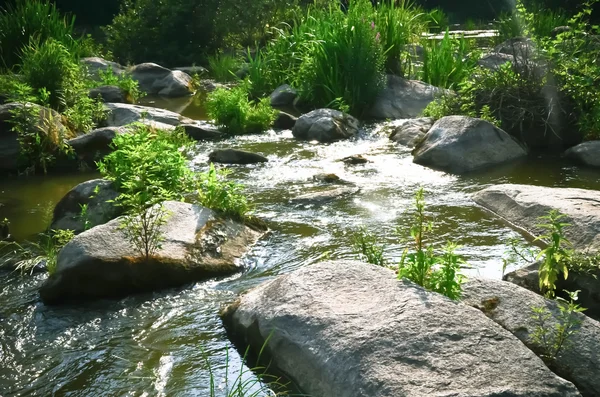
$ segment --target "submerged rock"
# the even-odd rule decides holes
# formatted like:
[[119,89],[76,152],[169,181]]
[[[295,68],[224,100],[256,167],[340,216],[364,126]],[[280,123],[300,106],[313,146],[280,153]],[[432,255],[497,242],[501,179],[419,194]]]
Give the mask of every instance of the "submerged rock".
[[[72,230],[77,234],[91,228],[105,223],[121,215],[122,209],[111,202],[108,202],[117,198],[119,194],[115,189],[111,181],[100,179],[95,179],[79,184],[69,191],[57,204],[54,209],[53,216],[50,229],[61,230]],[[81,212],[84,206],[86,207],[85,214]]]
[[266,343],[265,352],[270,355],[272,365],[283,372],[308,395],[324,397],[347,397],[446,396],[479,397],[517,396],[522,397],[563,397],[580,395],[573,385],[552,373],[539,358],[510,333],[473,308],[427,291],[407,281],[399,281],[392,270],[352,261],[322,262],[281,276],[252,290],[221,314],[229,332],[257,349]]
[[556,210],[567,216],[562,221],[571,225],[564,228],[565,235],[571,242],[575,249],[596,251],[600,250],[600,191],[569,188],[553,188],[537,186],[508,184],[492,186],[474,194],[473,198],[475,202],[511,223],[536,237],[545,234],[545,230],[539,227],[540,221],[539,217],[547,215],[550,210]]
[[360,191],[360,188],[352,186],[344,186],[325,190],[320,190],[304,194],[291,199],[289,203],[303,205],[321,205],[356,194]]
[[406,119],[394,120],[380,127],[384,131],[388,134],[389,138],[393,141],[411,149],[415,147],[425,139],[426,135],[435,122],[433,118],[425,117],[426,118]]
[[407,80],[395,75],[388,75],[386,86],[377,97],[369,113],[370,116],[376,119],[403,119],[419,117],[428,104],[444,93],[444,90],[420,81],[411,80]]
[[325,142],[332,142],[352,138],[358,135],[360,128],[360,124],[358,120],[351,116],[342,112],[331,109],[317,109],[299,117],[294,126],[292,132],[297,139],[303,140]]
[[62,117],[58,112],[32,103],[21,104],[12,102],[0,105],[0,173],[7,172],[16,172],[19,166],[20,146],[17,137],[17,133],[13,131],[14,124],[12,122],[15,111],[31,112],[35,115],[27,127],[31,131],[35,131],[50,137],[49,141],[54,143],[61,138],[68,139],[71,134],[67,128],[62,123]]
[[264,230],[255,230],[239,222],[221,218],[213,211],[203,207],[180,202],[164,202],[164,208],[168,214],[166,222],[160,229],[163,239],[160,249],[147,261],[143,260],[121,228],[121,217],[93,228],[77,236],[60,251],[56,271],[41,287],[40,294],[44,302],[50,304],[76,299],[91,299],[121,297],[135,293],[179,286],[196,281],[233,273],[242,270],[240,259],[257,240],[264,234]]
[[347,165],[356,165],[365,164],[370,162],[368,159],[361,155],[353,155],[341,159],[339,160]]
[[565,152],[565,156],[570,159],[574,160],[584,165],[592,167],[600,167],[600,141],[589,141],[580,144],[569,149]]
[[108,103],[128,103],[127,95],[120,87],[114,86],[99,86],[101,87],[94,88],[90,90],[88,96],[93,99],[97,99],[99,97],[103,102]]
[[527,152],[524,147],[508,134],[487,121],[464,116],[448,116],[437,121],[429,131],[422,142],[417,146],[413,152],[415,163],[450,172],[459,174],[501,164],[526,156]]
[[[556,301],[546,299],[532,292],[513,284],[497,280],[469,279],[463,286],[463,302],[480,310],[491,319],[520,339],[525,345],[538,354],[545,353],[532,341],[532,335],[539,325],[532,317],[534,307],[544,307],[553,316],[545,322],[548,329],[553,329],[559,324],[560,310]],[[569,337],[568,342],[550,366],[558,375],[572,382],[585,397],[591,397],[600,396],[600,354],[600,323],[580,313],[572,315],[582,324],[573,335]]]
[[172,71],[157,64],[153,63],[143,63],[132,67],[129,71],[133,79],[138,81],[140,90],[153,95],[159,95],[169,97],[178,97],[192,95],[194,91],[191,77],[186,73],[178,70]]
[[338,183],[342,182],[341,178],[335,174],[331,173],[320,173],[322,174],[317,174],[315,175],[311,178],[313,181],[325,183]]
[[268,162],[268,158],[256,153],[233,149],[219,149],[214,151],[209,154],[209,161],[214,163],[237,164],[251,164]]
[[277,88],[276,88],[270,96],[270,101],[272,106],[275,107],[293,106],[294,102],[298,96],[298,92],[289,85],[285,84]]

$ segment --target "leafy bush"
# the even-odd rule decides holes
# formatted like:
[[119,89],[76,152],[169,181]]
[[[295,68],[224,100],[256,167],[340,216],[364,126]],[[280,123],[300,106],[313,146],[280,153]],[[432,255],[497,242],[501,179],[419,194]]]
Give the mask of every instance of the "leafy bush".
[[119,75],[115,75],[111,67],[107,69],[99,71],[100,82],[90,81],[93,86],[102,86],[104,85],[117,86],[126,94],[128,102],[137,103],[146,93],[140,90],[138,81],[133,79],[129,73],[123,73]]
[[190,144],[189,140],[185,139],[182,132],[173,132],[155,129],[142,125],[137,125],[134,133],[117,135],[112,144],[114,151],[98,163],[99,170],[103,177],[114,182],[117,189],[121,194],[117,199],[117,203],[121,205],[127,210],[132,209],[147,208],[167,200],[182,200],[193,184],[193,174],[186,164],[187,160],[183,149]]
[[241,190],[242,186],[232,181],[226,180],[227,172],[224,170],[217,172],[212,162],[208,172],[199,174],[196,184],[199,203],[204,206],[220,212],[228,216],[241,220],[245,220],[252,209]]
[[226,133],[233,134],[259,133],[267,130],[272,124],[276,116],[276,111],[271,108],[269,97],[256,102],[248,100],[247,84],[243,84],[228,90],[229,89],[220,88],[210,93],[207,98],[207,111],[209,116]]
[[40,43],[50,38],[59,43],[67,49],[73,49],[75,45],[73,30],[74,17],[62,17],[53,3],[47,0],[16,0],[13,5],[10,1],[4,9],[0,9],[0,58],[3,68],[10,69],[19,63],[21,49],[30,44],[32,37]]
[[466,263],[455,254],[456,245],[452,243],[447,244],[442,255],[436,255],[432,247],[425,245],[427,232],[432,231],[433,225],[426,220],[423,188],[417,191],[415,198],[415,209],[414,220],[410,230],[410,234],[414,241],[416,250],[410,253],[407,248],[404,252],[398,267],[398,277],[408,279],[425,288],[444,295],[455,300],[461,297],[463,277],[460,273],[460,267]]
[[241,66],[241,62],[239,58],[233,55],[229,55],[220,53],[215,54],[217,55],[209,56],[208,61],[209,71],[212,77],[219,81],[224,82],[233,81],[237,79],[235,74]]

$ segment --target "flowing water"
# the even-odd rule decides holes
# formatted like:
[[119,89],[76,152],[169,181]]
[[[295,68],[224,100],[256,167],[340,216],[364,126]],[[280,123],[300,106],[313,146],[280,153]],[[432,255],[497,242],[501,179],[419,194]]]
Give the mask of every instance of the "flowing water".
[[[48,308],[39,301],[37,289],[46,277],[41,274],[23,277],[14,273],[0,271],[0,396],[34,395],[39,396],[208,396],[209,362],[218,383],[223,383],[227,368],[233,371],[243,368],[240,356],[230,345],[218,315],[219,308],[246,290],[274,276],[317,262],[323,258],[342,259],[356,258],[351,248],[352,234],[362,225],[377,234],[387,245],[386,255],[393,260],[398,260],[404,246],[394,231],[409,225],[415,189],[424,186],[428,211],[435,219],[436,230],[430,241],[438,244],[450,239],[462,246],[459,251],[470,264],[467,274],[497,278],[501,277],[502,257],[509,239],[517,234],[501,221],[481,209],[470,200],[471,194],[491,184],[510,183],[600,189],[600,172],[572,166],[555,157],[534,158],[487,172],[465,176],[455,176],[414,165],[409,151],[372,132],[355,141],[324,145],[294,141],[290,131],[242,137],[213,143],[198,143],[194,167],[205,170],[208,152],[216,148],[232,147],[265,154],[269,163],[247,166],[230,166],[232,177],[244,184],[258,216],[268,221],[273,231],[255,246],[245,259],[246,271],[234,277],[193,284],[177,289],[130,297],[119,301],[103,301]],[[54,204],[73,186],[96,175],[72,175],[0,180],[0,218],[9,217],[14,237],[21,239],[43,230],[48,224]],[[294,205],[289,199],[323,187],[311,179],[317,173],[332,173],[361,189],[357,194],[322,205]],[[174,109],[189,117],[201,118],[205,115],[198,104],[184,100],[167,102],[150,98],[149,104]],[[372,161],[363,165],[347,166],[337,160],[353,154],[361,154]]]

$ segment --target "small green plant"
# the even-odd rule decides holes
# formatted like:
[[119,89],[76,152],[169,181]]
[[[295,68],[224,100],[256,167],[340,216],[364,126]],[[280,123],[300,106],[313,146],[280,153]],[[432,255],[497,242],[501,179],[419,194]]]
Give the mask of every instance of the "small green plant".
[[83,229],[85,230],[89,230],[92,226],[91,222],[89,218],[89,206],[86,202],[86,204],[80,204],[80,210],[79,219],[83,224]]
[[0,242],[0,267],[7,265],[12,265],[15,269],[23,274],[27,273],[31,274],[39,264],[45,262],[47,271],[51,275],[55,273],[57,265],[58,254],[63,247],[75,237],[73,230],[52,230],[48,233],[44,233],[40,234],[38,241],[27,241],[22,243],[16,242]]
[[540,262],[539,275],[539,286],[541,291],[546,293],[550,297],[554,296],[556,288],[556,283],[561,273],[565,280],[568,278],[568,268],[564,260],[571,257],[572,252],[570,248],[572,245],[568,239],[564,236],[564,228],[570,225],[561,221],[566,217],[555,210],[550,210],[548,214],[539,218],[545,222],[536,226],[546,230],[546,233],[538,237],[536,240],[542,240],[547,244],[546,248],[542,249],[535,259],[544,259]]
[[462,290],[461,285],[464,279],[460,272],[461,267],[466,263],[454,253],[457,247],[454,243],[449,243],[445,246],[443,255],[439,256],[435,254],[433,247],[426,245],[426,235],[433,230],[433,223],[427,220],[425,212],[424,192],[421,187],[415,194],[415,209],[413,223],[410,229],[410,235],[414,241],[415,251],[409,252],[408,247],[404,252],[398,266],[398,277],[408,279],[425,288],[444,295],[455,300],[460,298]]
[[99,73],[100,81],[94,84],[95,85],[117,86],[125,93],[127,101],[131,103],[136,103],[145,96],[145,92],[140,90],[138,81],[133,79],[130,74],[125,73],[118,75],[114,74],[112,67],[105,70],[100,70]]
[[197,177],[198,202],[204,206],[221,212],[226,215],[242,220],[246,218],[251,211],[251,207],[241,190],[242,186],[234,182],[226,180],[227,173],[225,170],[217,171],[211,162],[208,172],[199,174]]
[[207,100],[207,109],[209,117],[228,134],[237,134],[258,133],[266,131],[272,124],[275,119],[277,113],[270,105],[269,99],[265,98],[257,102],[251,101],[248,98],[247,84],[243,84],[229,90],[223,88],[219,88],[208,95]]
[[386,266],[387,262],[384,255],[384,245],[378,244],[376,236],[369,232],[365,228],[361,228],[353,237],[353,241],[352,241],[354,250],[362,261],[379,266]]
[[225,82],[234,81],[238,79],[235,73],[239,70],[241,63],[239,57],[234,56],[221,53],[208,57],[208,66],[211,76],[216,80],[220,82]]
[[[146,203],[141,202],[134,206],[130,203],[131,208],[123,218],[120,225],[120,229],[124,231],[125,236],[134,247],[140,256],[147,262],[157,251],[161,249],[164,238],[161,228],[167,222],[169,214],[161,203],[156,204],[148,208]],[[141,198],[141,196],[136,197]]]
[[578,314],[586,310],[576,303],[579,291],[572,292],[564,291],[568,293],[570,299],[568,301],[559,297],[556,299],[560,313],[556,317],[550,312],[546,306],[532,307],[532,318],[535,324],[535,328],[530,335],[531,342],[537,346],[541,353],[541,357],[546,361],[551,363],[557,359],[562,352],[569,348],[572,336],[578,332],[581,322]]

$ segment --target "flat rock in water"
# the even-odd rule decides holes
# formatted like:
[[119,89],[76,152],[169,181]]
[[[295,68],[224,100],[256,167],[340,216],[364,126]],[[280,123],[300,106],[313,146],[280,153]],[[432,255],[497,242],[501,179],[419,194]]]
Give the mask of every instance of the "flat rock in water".
[[272,358],[272,365],[283,372],[308,395],[323,397],[434,397],[439,396],[482,397],[570,397],[581,395],[573,385],[552,373],[537,356],[523,345],[517,338],[474,308],[427,291],[407,281],[399,281],[392,270],[352,261],[339,261],[315,264],[276,278],[252,290],[222,313],[223,320],[229,332],[258,350],[268,339],[265,350]]
[[[538,325],[533,319],[532,307],[544,307],[553,316],[547,320],[547,329],[553,329],[559,324],[560,310],[556,301],[547,299],[530,291],[508,282],[485,279],[469,279],[463,286],[463,303],[478,308],[491,319],[520,339],[523,343],[533,351],[540,352],[540,347],[533,342],[531,336],[536,329]],[[600,323],[578,312],[574,317],[582,324],[569,339],[567,344],[551,365],[552,369],[560,376],[572,382],[585,397],[591,397],[600,396],[600,346]]]
[[474,194],[473,198],[475,202],[511,223],[537,237],[546,232],[537,226],[541,223],[539,218],[548,214],[549,210],[556,210],[567,216],[562,220],[571,226],[564,228],[565,235],[578,250],[588,250],[596,251],[600,250],[600,191],[569,188],[554,188],[526,185],[503,184],[492,186]]
[[368,159],[361,155],[353,155],[341,159],[339,160],[347,165],[356,165],[365,164],[370,162]]
[[[103,224],[121,215],[122,209],[110,202],[118,197],[119,193],[115,190],[111,181],[100,179],[96,179],[81,183],[69,191],[56,205],[53,212],[53,218],[49,229],[58,230],[72,230],[77,234],[86,230],[86,223],[88,228]],[[82,206],[87,206],[86,217],[82,216]]]
[[582,143],[569,149],[565,153],[565,157],[576,161],[581,164],[592,167],[596,167],[600,168],[600,140],[596,141],[590,141]]
[[369,113],[371,117],[382,120],[387,119],[403,119],[419,117],[428,105],[444,92],[444,90],[420,81],[411,80],[407,80],[395,75],[388,75],[386,86],[377,97]]
[[360,190],[358,187],[346,186],[331,189],[323,190],[304,194],[300,196],[291,199],[290,203],[294,204],[311,205],[320,205],[324,204],[340,199],[350,196],[359,192]]
[[301,140],[325,142],[331,142],[353,138],[358,135],[360,128],[360,124],[357,119],[349,115],[339,111],[331,109],[317,109],[299,117],[294,126],[292,132],[294,137]]
[[283,112],[280,111],[277,116],[273,123],[273,128],[276,129],[280,130],[293,129],[297,121],[296,117],[287,113]]
[[240,150],[232,149],[219,149],[214,151],[209,154],[209,161],[214,163],[237,164],[251,164],[268,162],[268,158],[259,154],[254,153]]
[[191,138],[198,141],[209,140],[217,140],[221,139],[225,136],[216,126],[209,122],[203,121],[195,121],[192,123],[182,124],[180,125],[184,130],[187,135]]
[[417,146],[413,152],[415,163],[436,169],[459,174],[477,170],[509,162],[527,156],[527,150],[511,136],[487,121],[464,116],[447,116],[437,121],[431,128],[421,143]]
[[56,272],[41,286],[40,293],[43,301],[50,304],[77,299],[91,299],[121,297],[135,293],[174,287],[218,276],[226,275],[242,270],[240,259],[266,231],[253,229],[237,221],[221,218],[213,211],[203,207],[180,202],[164,202],[164,208],[167,212],[166,223],[160,228],[163,239],[161,246],[148,260],[143,259],[140,253],[129,240],[121,226],[123,218],[118,218],[89,230],[77,236],[60,251]]
[[173,112],[162,109],[129,104],[113,103],[109,103],[105,105],[109,112],[107,120],[107,126],[113,127],[124,126],[136,122],[149,123],[158,123],[158,125],[166,125],[175,127],[183,123],[189,123],[193,121]]

